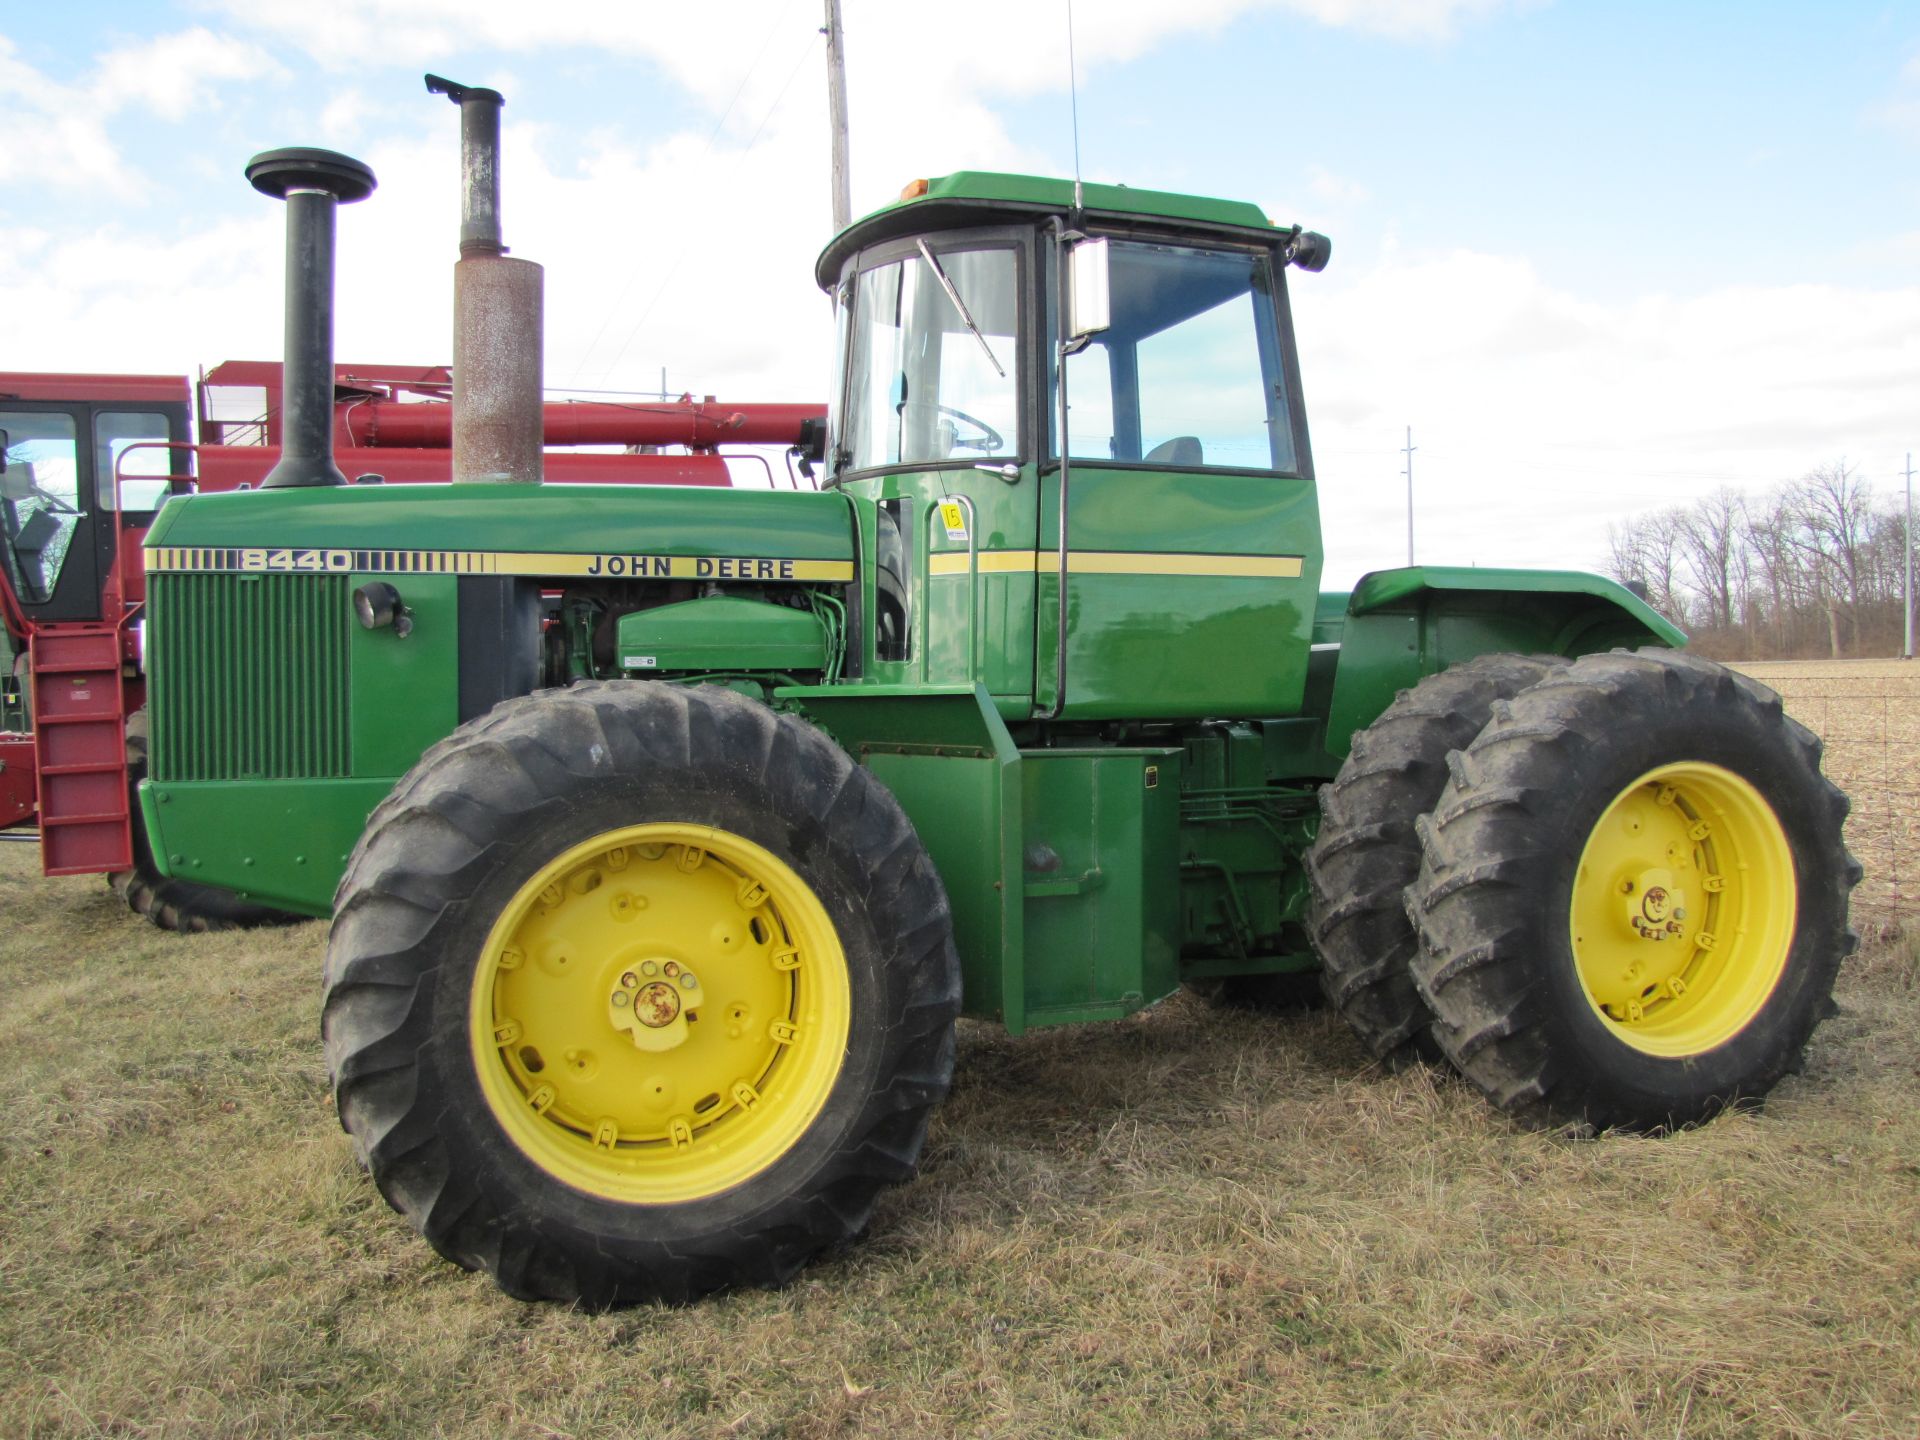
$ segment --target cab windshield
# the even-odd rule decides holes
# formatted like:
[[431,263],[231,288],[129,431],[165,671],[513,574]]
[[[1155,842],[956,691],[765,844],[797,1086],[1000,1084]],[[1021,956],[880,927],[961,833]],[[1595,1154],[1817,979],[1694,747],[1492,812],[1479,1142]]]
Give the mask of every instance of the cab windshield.
[[1111,326],[1068,360],[1069,439],[1072,458],[1149,465],[1165,469],[1221,468],[1298,473],[1269,263],[1266,255],[1114,240],[1110,248]]
[[1013,248],[934,249],[921,241],[907,254],[862,268],[841,294],[842,321],[849,333],[843,422],[839,429],[838,470],[857,471],[876,467],[963,463],[1016,457],[1018,446],[1017,254]]

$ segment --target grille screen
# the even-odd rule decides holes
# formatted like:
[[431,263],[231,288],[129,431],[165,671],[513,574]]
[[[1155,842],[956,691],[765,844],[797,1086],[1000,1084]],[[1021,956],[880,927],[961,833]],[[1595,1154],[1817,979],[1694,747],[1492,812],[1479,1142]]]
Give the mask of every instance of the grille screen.
[[148,576],[148,668],[153,747],[149,771],[155,779],[172,781],[343,777],[349,774],[348,624],[352,623],[347,576],[218,573]]

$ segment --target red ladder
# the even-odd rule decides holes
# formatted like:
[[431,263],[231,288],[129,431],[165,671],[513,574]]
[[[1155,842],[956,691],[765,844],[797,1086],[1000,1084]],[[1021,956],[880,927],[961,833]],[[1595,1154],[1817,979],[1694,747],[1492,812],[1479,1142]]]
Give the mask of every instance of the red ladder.
[[31,645],[35,744],[44,873],[51,876],[125,870],[133,865],[126,763],[120,632],[113,624],[78,624],[38,629]]

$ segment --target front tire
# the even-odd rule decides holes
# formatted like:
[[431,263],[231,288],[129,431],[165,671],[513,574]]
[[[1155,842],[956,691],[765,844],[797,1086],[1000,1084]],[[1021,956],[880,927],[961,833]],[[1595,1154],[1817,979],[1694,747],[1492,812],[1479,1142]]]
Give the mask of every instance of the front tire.
[[1753,680],[1689,655],[1652,649],[1588,656],[1497,709],[1485,730],[1449,763],[1453,777],[1420,830],[1425,858],[1406,904],[1421,933],[1413,974],[1437,1016],[1434,1034],[1450,1059],[1495,1105],[1530,1123],[1659,1130],[1699,1121],[1732,1104],[1762,1097],[1797,1064],[1813,1028],[1828,1011],[1838,965],[1855,943],[1846,923],[1849,892],[1861,873],[1841,841],[1847,798],[1821,776],[1819,740],[1784,714],[1778,696]]
[[110,873],[106,878],[112,891],[134,912],[161,929],[183,933],[201,933],[299,924],[314,918],[261,904],[227,889],[161,874],[152,854],[139,803],[138,787],[147,772],[149,753],[148,714],[143,709],[128,717],[126,728],[126,748],[133,865],[129,870]]
[[683,1301],[726,1286],[783,1283],[811,1256],[863,1228],[879,1189],[913,1174],[931,1111],[950,1086],[960,985],[946,896],[922,846],[891,795],[819,732],[723,689],[606,681],[509,701],[431,749],[374,815],[342,879],[328,958],[322,1025],[340,1119],[383,1193],[447,1259],[489,1272],[510,1295],[604,1306],[650,1300]]

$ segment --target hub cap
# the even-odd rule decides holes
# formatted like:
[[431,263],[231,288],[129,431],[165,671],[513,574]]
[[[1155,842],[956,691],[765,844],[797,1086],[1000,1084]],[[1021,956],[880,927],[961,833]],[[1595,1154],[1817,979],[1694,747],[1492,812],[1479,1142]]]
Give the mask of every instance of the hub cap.
[[816,1119],[840,1071],[849,1028],[850,994],[844,953],[830,919],[812,890],[777,856],[743,837],[704,826],[652,823],[605,833],[556,857],[511,897],[488,938],[474,978],[470,1037],[483,1094],[508,1135],[536,1164],[577,1189],[629,1203],[674,1203],[717,1193],[762,1172],[784,1155]]
[[1726,1042],[1750,1023],[1776,987],[1786,966],[1797,909],[1796,879],[1787,838],[1773,809],[1753,785],[1721,766],[1684,761],[1649,771],[1619,793],[1601,816],[1583,849],[1571,898],[1571,940],[1578,975],[1589,1002],[1618,1039],[1651,1055],[1675,1057],[1701,1054]]

